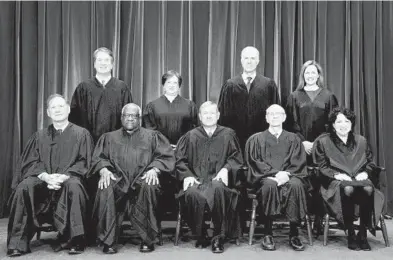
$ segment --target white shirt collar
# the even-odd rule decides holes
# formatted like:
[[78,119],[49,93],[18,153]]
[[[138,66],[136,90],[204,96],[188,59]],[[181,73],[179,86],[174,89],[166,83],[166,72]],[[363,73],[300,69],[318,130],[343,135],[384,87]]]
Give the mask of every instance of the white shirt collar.
[[104,80],[105,84],[103,84],[105,86],[109,81],[112,77],[110,74],[108,77],[105,77],[99,76],[97,73],[96,76],[95,76],[98,81],[102,84],[102,83]]
[[213,135],[217,127],[217,125],[213,126],[215,127],[206,128],[204,125],[203,127],[206,133],[209,135],[210,132],[212,136]]
[[250,74],[246,74],[245,72],[242,73],[242,77],[245,83],[246,85],[248,80],[247,78],[250,77],[252,78],[250,82],[251,83],[252,83],[256,76],[256,71],[254,71],[254,72]]
[[283,130],[282,128],[278,131],[273,131],[273,129],[269,127],[268,130],[272,135],[277,137],[278,139],[281,134]]
[[66,124],[61,128],[57,129],[59,128],[56,128],[53,124],[54,129],[57,130],[62,130],[63,133],[66,127],[67,129],[68,124],[69,126],[69,122],[68,120],[67,124]]

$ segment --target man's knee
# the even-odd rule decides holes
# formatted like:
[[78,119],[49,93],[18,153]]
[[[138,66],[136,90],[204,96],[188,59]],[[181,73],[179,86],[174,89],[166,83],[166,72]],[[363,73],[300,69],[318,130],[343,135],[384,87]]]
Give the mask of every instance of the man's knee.
[[37,177],[28,177],[18,184],[16,188],[16,193],[27,191],[34,188],[37,184],[42,183],[42,181]]
[[354,187],[350,186],[345,186],[343,190],[344,190],[344,195],[348,197],[352,196],[354,192]]
[[371,196],[373,194],[374,188],[371,186],[367,186],[363,187],[364,194],[365,193],[367,196]]
[[142,182],[141,187],[140,193],[141,192],[148,194],[156,194],[159,190],[159,186],[157,185],[150,185],[145,182]]
[[266,178],[262,180],[261,183],[262,186],[261,187],[262,192],[266,192],[274,190],[276,190],[278,186],[277,185],[278,183],[276,181]]
[[212,189],[215,191],[223,191],[225,189],[225,185],[222,181],[218,181],[214,180],[212,182]]
[[295,178],[293,177],[288,181],[288,185],[293,189],[304,189],[304,184],[299,178]]

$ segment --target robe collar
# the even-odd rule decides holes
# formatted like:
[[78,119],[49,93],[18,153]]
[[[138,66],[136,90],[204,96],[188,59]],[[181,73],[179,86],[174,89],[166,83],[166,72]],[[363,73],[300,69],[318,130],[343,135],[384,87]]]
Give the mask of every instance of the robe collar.
[[124,136],[131,136],[138,132],[139,132],[141,127],[139,126],[130,131],[127,131],[123,126],[122,128],[122,132]]

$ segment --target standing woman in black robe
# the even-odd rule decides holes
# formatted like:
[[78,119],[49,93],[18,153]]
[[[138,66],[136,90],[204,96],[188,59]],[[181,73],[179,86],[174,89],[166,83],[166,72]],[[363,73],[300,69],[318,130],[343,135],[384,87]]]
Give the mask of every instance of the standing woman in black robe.
[[173,70],[171,70],[162,75],[162,85],[165,93],[160,97],[152,102],[148,103],[144,111],[142,125],[146,128],[159,131],[165,136],[166,136],[173,147],[176,145],[181,136],[182,136],[190,130],[197,126],[198,122],[197,115],[197,109],[195,103],[192,101],[184,98],[179,95],[182,82],[182,78],[180,74]]
[[[289,95],[286,109],[287,117],[287,130],[296,133],[300,138],[307,154],[307,164],[311,167],[312,161],[311,152],[314,140],[321,134],[326,132],[326,126],[328,122],[328,115],[333,109],[338,106],[338,101],[334,94],[325,87],[324,82],[323,70],[319,64],[313,60],[309,60],[302,65],[299,77],[299,83],[296,90]],[[310,179],[312,191],[311,192],[312,196],[309,202],[309,208],[311,212],[316,215],[313,229],[314,235],[320,235],[322,228],[321,218],[324,214],[319,193],[319,189],[320,185],[318,179],[314,176],[310,176]]]

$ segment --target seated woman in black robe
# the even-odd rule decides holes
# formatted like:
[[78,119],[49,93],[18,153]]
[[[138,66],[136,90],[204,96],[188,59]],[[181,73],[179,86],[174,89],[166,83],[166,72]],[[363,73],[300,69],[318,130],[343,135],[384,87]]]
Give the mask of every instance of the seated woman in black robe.
[[[328,122],[328,117],[333,108],[337,107],[338,103],[337,99],[333,93],[327,89],[324,83],[324,77],[322,68],[315,60],[309,60],[302,65],[299,77],[299,83],[296,90],[289,95],[286,108],[287,117],[286,124],[286,130],[297,134],[301,140],[307,154],[307,165],[312,166],[312,160],[311,151],[314,141],[318,136],[326,131],[326,126]],[[309,205],[310,213],[315,214],[315,219],[313,231],[317,236],[322,231],[322,217],[324,212],[321,206],[321,199],[319,194],[320,184],[318,180],[315,176],[309,176],[312,190],[310,192]]]
[[180,138],[190,130],[197,126],[198,122],[197,115],[197,108],[194,102],[184,98],[179,95],[182,82],[182,78],[180,74],[173,70],[171,70],[162,75],[162,85],[165,93],[157,99],[147,104],[143,114],[143,119],[142,123],[143,127],[161,132],[169,141],[174,148]]
[[[383,200],[383,194],[375,188],[371,180],[375,165],[373,161],[373,157],[366,140],[364,137],[353,133],[353,129],[355,121],[355,116],[353,112],[345,108],[336,108],[329,114],[329,133],[322,135],[315,140],[313,151],[313,160],[319,169],[321,176],[321,195],[330,214],[347,230],[348,240],[348,248],[352,250],[371,250],[369,243],[367,241],[367,227],[371,231],[375,231],[375,219],[379,219],[382,210]],[[353,223],[354,217],[354,204],[360,205],[360,224],[359,231],[356,236]]]

